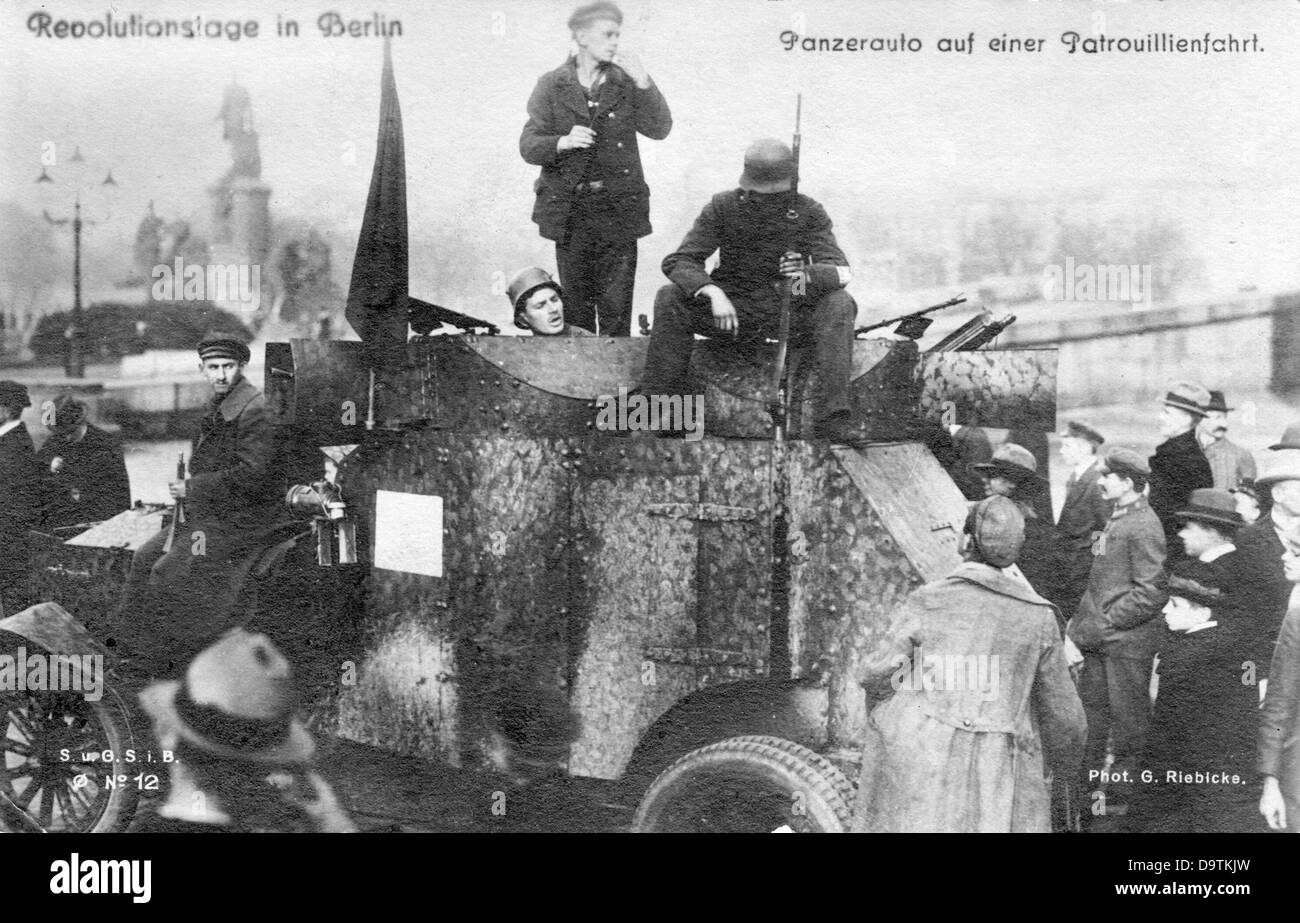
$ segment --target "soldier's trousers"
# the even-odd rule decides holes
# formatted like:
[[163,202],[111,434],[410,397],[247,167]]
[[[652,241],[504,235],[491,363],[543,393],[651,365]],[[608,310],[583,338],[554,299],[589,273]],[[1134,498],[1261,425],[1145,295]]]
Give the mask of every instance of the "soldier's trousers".
[[567,322],[603,336],[630,336],[633,293],[637,264],[637,241],[610,237],[605,229],[580,227],[573,229],[567,242],[556,242],[556,260]]
[[[1149,687],[1152,668],[1151,659],[1111,657],[1095,652],[1086,652],[1079,680],[1078,690],[1087,721],[1082,787],[1085,794],[1105,788],[1108,801],[1127,803],[1129,794],[1140,781],[1141,755],[1150,721]],[[1096,776],[1089,778],[1090,771],[1100,771],[1105,763],[1108,737],[1114,758],[1108,781]]]
[[[812,345],[818,371],[818,386],[814,398],[814,414],[817,422],[849,410],[849,385],[856,304],[848,293],[841,289],[827,293],[815,302],[794,299],[791,309],[791,345]],[[653,327],[640,387],[643,394],[679,394],[687,392],[690,360],[695,334],[730,339],[732,335],[715,328],[708,298],[691,298],[676,285],[662,286],[656,297]],[[740,325],[734,340],[748,343],[778,336],[780,297],[773,288],[770,298],[730,295]]]

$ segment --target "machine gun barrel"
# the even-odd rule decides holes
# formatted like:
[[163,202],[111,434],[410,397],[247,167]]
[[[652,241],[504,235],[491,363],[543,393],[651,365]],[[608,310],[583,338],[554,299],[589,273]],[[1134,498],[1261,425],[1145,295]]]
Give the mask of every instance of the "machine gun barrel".
[[923,317],[931,313],[961,304],[968,300],[963,296],[957,296],[943,303],[935,305],[913,312],[857,328],[854,332],[855,336],[877,329],[888,327],[910,319]]

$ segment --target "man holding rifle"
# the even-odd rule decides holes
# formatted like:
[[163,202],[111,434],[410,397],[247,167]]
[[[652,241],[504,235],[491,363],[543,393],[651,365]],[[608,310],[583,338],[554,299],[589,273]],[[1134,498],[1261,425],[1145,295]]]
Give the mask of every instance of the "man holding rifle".
[[[844,288],[851,277],[846,258],[835,240],[830,219],[820,203],[793,190],[797,164],[791,148],[779,140],[756,140],[747,151],[738,188],[713,196],[678,249],[663,260],[662,269],[673,284],[661,288],[656,297],[652,334],[639,391],[645,394],[681,394],[685,391],[694,334],[731,338],[740,343],[778,337],[783,280],[789,280],[791,290],[790,327],[792,342],[811,341],[820,373],[814,409],[817,437],[857,444],[850,418],[849,389],[856,304]],[[711,274],[705,268],[705,261],[717,251],[720,262]]]

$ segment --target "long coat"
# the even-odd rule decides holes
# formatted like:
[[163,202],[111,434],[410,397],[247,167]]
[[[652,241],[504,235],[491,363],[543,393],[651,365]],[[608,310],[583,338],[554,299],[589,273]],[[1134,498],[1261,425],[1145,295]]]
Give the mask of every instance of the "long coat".
[[1094,544],[1094,555],[1087,588],[1067,629],[1070,638],[1081,651],[1102,653],[1107,656],[1151,661],[1165,627],[1157,618],[1167,600],[1165,564],[1165,539],[1159,523],[1144,497],[1139,496],[1129,504],[1116,507],[1104,531]]
[[1288,831],[1300,833],[1300,607],[1292,607],[1286,615],[1279,634],[1270,672],[1267,693],[1261,710],[1257,768],[1259,773],[1277,778],[1286,804]]
[[1287,611],[1293,585],[1285,576],[1281,560],[1284,547],[1275,527],[1272,515],[1267,515],[1255,523],[1239,529],[1234,540],[1239,562],[1239,617],[1241,621],[1241,635],[1249,641],[1243,657],[1256,663],[1258,678],[1267,678],[1270,674],[1275,642]]
[[1070,481],[1057,522],[1057,532],[1062,546],[1064,573],[1061,580],[1062,594],[1058,602],[1067,621],[1074,613],[1086,589],[1093,560],[1092,546],[1094,540],[1105,528],[1113,511],[1114,503],[1103,496],[1099,484],[1100,477],[1099,464],[1094,463],[1083,475]]
[[1163,527],[1171,561],[1184,557],[1182,541],[1176,536],[1182,525],[1174,513],[1186,508],[1193,490],[1214,487],[1214,477],[1209,463],[1196,437],[1195,430],[1190,430],[1160,444],[1150,459],[1149,503]]
[[[1058,608],[1065,593],[1063,581],[1065,566],[1059,538],[1051,521],[1038,516],[1028,501],[1016,501],[1025,519],[1025,540],[1016,564],[1038,594]],[[1065,621],[1060,621],[1059,625],[1063,631]]]
[[[640,90],[630,76],[616,66],[610,66],[598,94],[598,106],[589,113],[586,92],[578,80],[575,59],[540,77],[528,103],[528,118],[518,143],[523,160],[542,168],[534,187],[536,196],[532,217],[544,238],[563,242],[577,197],[577,184],[599,180],[605,183],[604,195],[610,235],[637,238],[650,234],[649,195],[639,156],[638,133],[658,141],[668,136],[672,126],[671,114],[663,95],[654,84]],[[576,125],[591,126],[597,134],[593,147],[559,153],[556,142]]]
[[27,532],[39,524],[41,501],[39,470],[32,441],[24,424],[20,423],[0,437],[0,595],[9,590],[10,600],[0,600],[4,605],[6,614],[12,614],[27,604],[26,594],[17,588],[26,580],[29,566],[28,539]]
[[914,590],[895,613],[884,642],[864,660],[859,676],[870,697],[886,699],[869,714],[855,830],[876,832],[1047,832],[1050,828],[1048,768],[1069,778],[1078,772],[1086,728],[1083,709],[1068,672],[1052,607],[1023,583],[990,566],[967,561],[946,578]]
[[36,455],[44,483],[44,527],[48,530],[60,527],[105,520],[128,508],[131,501],[128,475],[121,447],[108,434],[89,424],[83,438],[75,443],[56,433],[50,436]]

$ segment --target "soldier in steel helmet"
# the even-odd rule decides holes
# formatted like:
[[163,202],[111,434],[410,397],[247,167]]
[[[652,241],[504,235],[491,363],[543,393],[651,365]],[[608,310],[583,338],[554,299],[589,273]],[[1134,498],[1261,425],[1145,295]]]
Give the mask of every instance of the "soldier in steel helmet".
[[567,322],[565,315],[564,293],[549,273],[538,267],[529,267],[517,273],[508,285],[507,296],[514,312],[514,323],[519,329],[529,331],[536,336],[589,337],[594,335],[591,331]]

